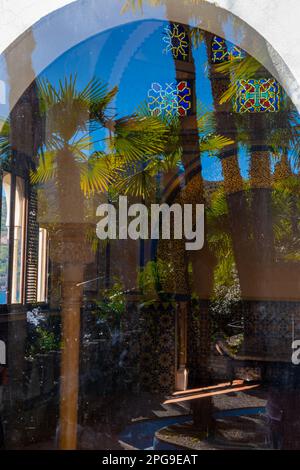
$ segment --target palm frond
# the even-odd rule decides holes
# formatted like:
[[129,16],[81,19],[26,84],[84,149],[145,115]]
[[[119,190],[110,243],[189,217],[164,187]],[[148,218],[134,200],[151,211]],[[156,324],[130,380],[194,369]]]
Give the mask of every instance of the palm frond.
[[59,96],[55,88],[48,80],[44,78],[41,78],[37,80],[37,87],[38,91],[39,99],[40,110],[42,114],[44,114],[60,100]]
[[84,135],[80,138],[75,140],[71,143],[70,142],[69,148],[73,155],[75,160],[79,162],[88,160],[91,153],[92,144],[92,140],[90,135]]
[[153,158],[148,162],[147,169],[150,174],[154,176],[160,173],[166,173],[176,168],[181,165],[182,149],[178,148],[175,152],[167,153],[162,156],[158,158]]
[[150,196],[155,188],[155,179],[151,173],[146,167],[145,169],[138,170],[134,169],[134,171],[127,176],[119,179],[115,186],[117,191],[122,194],[125,194],[137,197],[142,197],[146,198]]
[[116,95],[118,91],[118,87],[116,86],[109,90],[106,85],[102,84],[102,82],[95,80],[97,81],[92,82],[89,88],[88,88],[82,92],[85,100],[89,103],[90,115],[90,119],[100,123],[105,126],[106,122],[108,118],[108,106],[112,101]]
[[200,102],[198,102],[197,105],[197,123],[199,134],[204,136],[208,134],[211,134],[215,132],[216,124],[215,116],[214,112],[209,110]]
[[118,89],[115,87],[109,90],[106,84],[95,78],[91,79],[87,85],[81,90],[78,89],[76,76],[70,76],[60,80],[56,87],[46,79],[41,79],[38,81],[39,99],[41,112],[46,118],[46,137],[47,143],[51,144],[52,135],[60,136],[63,140],[67,141],[73,137],[78,131],[87,132],[91,132],[91,128],[95,124],[104,126],[108,118],[108,114],[107,109],[109,104],[115,96]]
[[231,74],[231,83],[229,87],[223,94],[220,99],[220,104],[223,104],[233,99],[237,92],[238,81],[243,79],[247,80],[253,78],[261,66],[257,60],[250,56],[246,56],[245,58],[239,61],[231,61],[221,64],[215,65],[216,72],[226,75]]
[[121,13],[125,13],[131,10],[131,11],[135,12],[138,10],[142,10],[143,4],[144,3],[143,0],[126,0],[122,8]]
[[117,120],[115,124],[115,131],[113,135],[109,140],[110,147],[118,156],[122,156],[126,162],[132,162],[138,160],[143,160],[147,159],[151,156],[157,155],[163,152],[166,142],[168,130],[162,122],[154,116],[146,117],[134,116],[132,117],[125,117]]
[[208,136],[200,141],[200,151],[212,153],[221,151],[224,147],[234,144],[234,141],[231,139],[223,136],[217,135],[210,135],[212,136]]
[[[131,10],[131,11],[135,13],[137,10],[143,11],[143,5],[145,2],[145,0],[126,0],[122,8],[121,13],[125,13]],[[163,0],[148,0],[148,4],[150,4],[152,6],[157,6],[163,3]]]
[[73,77],[71,73],[70,77],[59,80],[58,91],[57,93],[59,97],[59,101],[67,103],[71,102],[75,99],[79,97],[76,84],[77,80],[77,74]]
[[50,151],[45,152],[41,153],[39,159],[39,163],[36,169],[30,172],[30,180],[32,184],[45,183],[55,177],[57,169],[56,160],[56,152]]
[[89,196],[97,192],[102,192],[107,191],[110,185],[113,184],[116,179],[117,169],[115,165],[114,156],[112,161],[110,156],[104,153],[98,152],[84,162],[80,163],[80,185],[83,192],[85,196]]
[[10,139],[9,141],[10,129],[10,124],[9,119],[5,119],[7,120],[0,120],[0,158],[3,163],[3,160],[7,160],[10,156],[11,152]]
[[198,27],[191,27],[190,30],[190,36],[193,46],[193,47],[197,49],[202,43],[204,39],[204,32]]
[[[167,158],[169,156],[173,159],[172,155],[177,155],[180,150],[181,153],[181,144],[180,139],[181,125],[178,116],[174,115],[167,115],[163,114],[154,118],[161,123],[161,125],[166,128],[165,145],[164,149],[161,153]],[[136,116],[143,117],[151,118],[152,116],[150,111],[146,103],[144,102],[137,108],[136,112]]]

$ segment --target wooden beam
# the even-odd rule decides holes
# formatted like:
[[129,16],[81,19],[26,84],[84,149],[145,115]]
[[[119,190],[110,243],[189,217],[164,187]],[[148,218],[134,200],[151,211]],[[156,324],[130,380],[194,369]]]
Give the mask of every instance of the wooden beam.
[[200,394],[184,396],[184,397],[175,398],[169,399],[163,402],[164,406],[166,404],[171,404],[203,398],[213,396],[225,394],[235,392],[249,390],[256,388],[260,386],[260,384],[256,384],[254,385],[244,386],[240,387],[226,388],[228,389],[214,391]]
[[203,391],[216,389],[224,387],[228,387],[233,386],[242,385],[244,384],[244,380],[233,380],[235,381],[223,383],[209,386],[205,387],[192,389],[188,389],[184,391],[179,391],[175,392],[172,394],[173,396],[184,395],[190,394]]

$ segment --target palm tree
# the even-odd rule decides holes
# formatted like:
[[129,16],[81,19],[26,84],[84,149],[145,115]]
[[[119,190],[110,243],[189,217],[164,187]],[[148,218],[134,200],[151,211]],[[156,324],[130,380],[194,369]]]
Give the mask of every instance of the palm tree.
[[[176,279],[176,291],[191,296],[192,290],[197,292],[202,300],[200,313],[203,319],[200,332],[201,338],[201,350],[206,352],[201,354],[201,363],[199,363],[197,381],[199,385],[207,384],[210,380],[208,365],[208,359],[210,348],[210,337],[205,333],[209,331],[209,300],[211,296],[212,288],[213,259],[206,243],[200,252],[186,254],[183,243],[179,244],[175,242],[166,251],[163,245],[160,249],[169,260],[174,259],[174,269],[177,274]],[[192,105],[191,114],[180,119],[180,140],[182,151],[181,159],[185,176],[185,187],[178,197],[181,202],[195,204],[204,203],[205,199],[200,155],[199,132],[195,105],[197,101],[195,85],[192,94]],[[191,322],[193,306],[190,301],[179,302],[178,309],[179,347],[177,378],[177,388],[187,386],[187,368],[189,363],[188,352],[188,339],[192,332],[188,330],[188,326]],[[183,72],[180,62],[176,60],[176,56],[173,51],[173,57],[177,81],[187,78],[192,83],[196,76],[196,68],[191,44],[198,45],[202,36],[198,34],[188,25],[184,25],[190,50],[185,72]],[[212,414],[213,404],[210,397],[192,404],[194,424],[201,433],[210,434],[214,427]],[[188,263],[192,264],[193,278],[189,279],[188,270]],[[166,1],[166,16],[170,19],[170,3]],[[197,276],[201,272],[202,276]]]
[[[85,265],[93,260],[93,253],[87,239],[88,226],[85,205],[88,197],[107,191],[115,176],[124,166],[137,158],[148,158],[162,151],[167,132],[165,126],[155,117],[145,117],[133,116],[115,119],[108,107],[118,91],[116,87],[110,90],[97,79],[92,79],[82,90],[77,87],[76,77],[71,77],[62,81],[56,86],[45,80],[40,80],[38,85],[41,114],[45,122],[45,137],[38,153],[38,165],[31,175],[32,183],[47,183],[44,188],[50,187],[51,195],[55,194],[58,208],[58,214],[55,219],[46,221],[52,228],[51,239],[54,258],[62,267],[62,300],[61,304],[62,324],[62,353],[60,407],[60,447],[64,449],[76,449],[80,332],[80,312],[82,297],[82,284]],[[104,146],[102,150],[97,150],[101,130],[109,134],[101,137]]]
[[[279,263],[275,258],[274,247],[276,242],[281,244],[286,242],[285,237],[290,238],[290,224],[282,218],[282,212],[272,213],[272,208],[282,209],[282,205],[277,202],[287,201],[286,193],[294,193],[294,211],[298,212],[298,204],[295,199],[298,176],[275,182],[272,195],[272,179],[270,162],[271,152],[269,147],[282,147],[286,155],[281,157],[284,167],[284,160],[287,156],[287,152],[296,149],[295,154],[297,161],[299,157],[299,139],[294,129],[291,133],[286,131],[290,124],[286,114],[282,112],[274,116],[263,116],[253,115],[248,118],[244,116],[236,116],[235,123],[239,141],[245,141],[250,148],[250,181],[245,187],[247,194],[242,197],[250,208],[243,213],[249,215],[250,223],[246,227],[242,226],[242,231],[245,236],[245,249],[243,254],[247,256],[249,269],[243,269],[245,276],[241,276],[241,267],[246,268],[245,263],[237,262],[240,257],[235,246],[234,251],[234,257],[239,269],[239,276],[242,281],[243,291],[253,296],[264,297],[273,295],[278,296],[278,288],[288,296],[287,292],[292,292],[291,297],[297,292],[294,273],[298,277],[298,270],[286,264]],[[221,67],[226,76],[231,78],[220,100],[221,105],[229,101],[236,93],[238,79],[248,79],[259,76],[269,77],[269,75],[254,58],[247,57],[244,61],[224,64],[217,69],[221,74]],[[222,163],[224,177],[227,173],[226,181],[229,193],[226,200],[235,198],[241,186],[240,176],[233,158]],[[127,5],[141,6],[143,2],[139,0],[127,0]],[[288,397],[286,402],[290,401],[292,405],[286,406],[288,416],[292,416],[292,411],[293,401]],[[293,290],[289,289],[285,292],[283,286],[287,286],[287,276],[293,285]],[[279,393],[274,402],[279,401],[276,407],[281,408],[284,404]],[[280,129],[280,140],[276,139],[274,129]],[[231,194],[231,182],[237,182],[237,186]],[[293,230],[295,234],[298,229],[295,216]],[[287,206],[285,212],[290,220],[291,212]],[[288,435],[287,443],[291,448],[292,439]],[[236,209],[232,215],[237,219],[239,213]],[[224,242],[225,249],[229,252],[231,247]],[[292,252],[293,259],[298,259],[297,253]],[[283,145],[278,144],[283,136]],[[292,139],[285,134],[293,134]],[[248,207],[243,202],[242,207]],[[235,180],[231,177],[238,176]],[[166,3],[163,1],[154,3]],[[227,236],[222,235],[223,240]]]
[[[274,260],[274,234],[272,216],[270,210],[272,203],[271,191],[272,186],[271,163],[272,154],[277,160],[281,159],[283,164],[289,152],[296,163],[299,153],[299,121],[297,112],[282,90],[280,112],[249,115],[235,115],[235,119],[239,141],[243,143],[250,148],[250,171],[251,203],[251,227],[249,227],[253,239],[251,252],[253,259],[253,265],[260,266],[259,272],[262,277],[267,278],[270,274],[269,270]],[[230,75],[230,81],[227,88],[220,98],[220,103],[226,103],[236,94],[238,80],[261,76],[268,77],[269,75],[253,57],[247,57],[241,61],[230,62],[216,66],[217,71],[224,75]],[[266,270],[262,268],[262,259],[264,259]]]
[[[213,282],[213,260],[206,243],[200,253],[190,254],[188,260],[184,248],[184,244],[176,241],[168,246],[164,243],[160,243],[157,255],[169,264],[173,265],[174,269],[170,271],[169,281],[165,284],[166,289],[180,293],[189,294],[192,289],[196,290],[205,301],[201,303],[203,310],[205,305],[205,311],[206,325],[204,329],[208,330],[209,319],[208,314],[209,299],[211,295]],[[183,191],[175,197],[175,201],[185,203],[203,203],[205,199],[200,157],[201,150],[199,144],[197,116],[194,108],[196,100],[194,89],[194,101],[191,116],[182,117],[179,122],[180,128],[179,132],[181,152],[181,161],[184,168],[186,185]],[[211,425],[211,415],[212,403],[210,399],[202,401],[195,414],[195,422],[206,432]],[[177,374],[182,387],[185,382],[180,376],[186,377],[186,366],[187,334],[180,335],[179,348],[179,368]],[[196,75],[195,63],[191,50],[189,60],[186,64],[186,69],[183,74],[174,54],[173,55],[177,81],[189,78],[193,80]],[[207,382],[209,376],[206,361],[210,349],[208,336],[204,332],[202,340],[206,345],[201,348],[207,350],[207,357],[201,357],[201,382]],[[185,27],[190,49],[193,41],[196,46],[201,42],[202,36],[198,28]],[[178,309],[181,313],[179,317],[179,330],[186,331],[187,316],[190,309],[189,302],[184,302]],[[141,9],[143,5],[143,0],[127,0],[123,9]],[[170,5],[168,1],[156,0],[149,0],[150,5],[166,4],[166,16],[170,16]],[[189,286],[188,265],[189,261],[193,267],[194,277],[193,286]],[[197,272],[201,272],[202,276],[199,283]],[[225,139],[224,145],[219,145],[223,147],[229,144]],[[176,277],[171,275],[172,271],[176,272]],[[197,419],[197,415],[202,418]]]
[[[169,130],[168,138],[164,151],[158,156],[141,165],[137,160],[135,170],[128,173],[121,173],[116,181],[116,190],[135,196],[139,196],[146,200],[153,200],[157,183],[158,174],[163,181],[169,182],[170,173],[174,175],[178,173],[182,167],[183,146],[180,137],[180,123],[178,117],[166,118],[160,117]],[[156,269],[152,270],[154,278],[152,284],[158,288],[158,298],[166,299],[166,293],[185,295],[191,295],[193,286],[189,279],[188,270],[188,260],[184,245],[184,240],[160,240],[158,244]],[[207,152],[212,155],[233,143],[230,139],[214,133],[214,124],[213,113],[203,111],[203,106],[198,105],[198,115],[196,120],[199,152]],[[207,299],[213,284],[212,276],[210,271],[213,264],[213,258],[208,249],[203,256],[194,261],[194,269],[200,268],[202,273],[207,269],[208,276],[203,276],[200,283],[196,282],[196,289],[201,299]],[[213,428],[212,417],[212,400],[209,398],[193,404],[194,423],[201,432],[211,432]],[[172,201],[182,204],[204,202],[201,174],[193,177],[184,189],[178,193]],[[186,301],[177,302],[178,322],[181,322],[180,332],[185,334],[180,336],[179,352],[181,360],[180,365],[185,366],[188,359],[186,352],[186,331],[185,327],[189,310],[194,307]],[[200,357],[198,366],[200,370],[194,371],[194,375],[200,380],[200,384],[206,383],[209,379],[203,357]],[[207,334],[205,346],[201,341],[201,348],[209,351],[209,338]],[[208,311],[202,316],[208,323]],[[177,386],[183,386],[183,377],[181,382],[177,382]],[[200,307],[204,310],[204,301]],[[202,323],[202,328],[209,328]],[[190,330],[187,334],[194,334]],[[149,269],[146,273],[149,277]]]
[[[244,184],[241,174],[238,158],[238,142],[239,138],[234,115],[231,109],[231,104],[228,105],[228,101],[232,99],[236,92],[236,82],[231,79],[230,72],[233,68],[238,70],[242,69],[241,73],[249,73],[256,65],[256,61],[253,65],[248,63],[245,68],[245,61],[236,60],[215,66],[212,59],[212,42],[215,36],[210,33],[206,33],[205,38],[209,68],[209,74],[210,78],[215,111],[215,119],[217,132],[221,132],[232,139],[233,145],[219,155],[221,160],[224,183],[225,196],[230,216],[230,223],[232,240],[234,253],[234,257],[242,291],[246,290],[249,274],[249,262],[251,259],[250,241],[248,205]],[[223,47],[227,49],[225,42]]]
[[[280,112],[254,116],[250,116],[248,120],[243,116],[237,116],[237,125],[251,150],[251,160],[250,171],[252,227],[254,245],[253,256],[253,272],[257,281],[252,294],[259,298],[293,298],[297,291],[297,280],[299,276],[299,234],[298,230],[299,198],[299,178],[297,174],[293,174],[289,162],[289,158],[293,160],[297,169],[299,161],[299,117],[296,110],[282,90]],[[298,395],[294,387],[292,374],[287,365],[285,367],[286,378],[280,393],[269,392],[268,401],[271,408],[282,408],[285,415],[293,417],[292,407],[293,399]],[[222,98],[225,102],[235,91],[235,83],[242,78],[251,78],[259,76],[269,77],[268,73],[250,58],[244,64],[244,71],[241,66],[232,72],[232,83]],[[294,424],[290,418],[290,427],[284,426],[282,430],[282,448],[295,448],[298,444],[295,438],[296,432],[290,432]],[[267,369],[267,376],[272,378],[273,383],[278,387],[281,382],[282,368],[268,364]],[[250,326],[250,341],[260,353],[261,340],[255,336],[259,330],[260,310],[256,314],[256,324],[253,331]],[[273,345],[269,347],[268,336],[266,331],[265,345],[268,349],[268,354],[273,357],[273,361],[280,360],[280,347],[275,351]],[[277,314],[273,311],[274,303],[270,303],[264,306],[271,318]],[[272,179],[270,165],[270,160],[273,155],[277,161],[274,174]],[[290,321],[292,321],[291,315],[286,315],[285,320],[287,329]],[[251,60],[254,69],[245,70],[245,66]],[[248,320],[251,325],[255,324],[251,315]],[[228,63],[222,69],[228,72]],[[254,148],[257,143],[259,148]]]
[[[152,200],[157,189],[157,175],[171,175],[182,173],[182,157],[183,151],[182,140],[180,137],[180,119],[176,116],[166,116],[162,115],[157,118],[162,124],[167,131],[162,151],[158,154],[150,157],[144,156],[142,158],[138,155],[126,163],[121,167],[124,171],[115,173],[113,177],[113,189],[121,194],[126,194]],[[200,153],[207,152],[212,158],[228,146],[233,144],[233,140],[215,132],[214,112],[206,110],[202,104],[198,101],[196,122],[197,130],[197,143]],[[146,105],[144,105],[137,109],[137,115],[149,119],[151,114]]]
[[[266,263],[271,263],[274,258],[274,242],[272,232],[272,219],[269,212],[271,204],[271,190],[272,182],[270,162],[271,153],[278,155],[292,149],[295,157],[299,149],[299,136],[297,132],[297,119],[295,111],[283,93],[281,100],[281,108],[279,113],[271,113],[235,116],[235,121],[239,140],[250,148],[250,178],[252,198],[252,221],[253,243],[252,255],[260,265],[262,260],[261,256],[265,257]],[[248,56],[240,61],[227,62],[216,66],[216,72],[229,78],[227,87],[219,98],[220,105],[224,105],[236,96],[239,80],[263,76],[264,78],[269,77],[269,73],[252,57]]]

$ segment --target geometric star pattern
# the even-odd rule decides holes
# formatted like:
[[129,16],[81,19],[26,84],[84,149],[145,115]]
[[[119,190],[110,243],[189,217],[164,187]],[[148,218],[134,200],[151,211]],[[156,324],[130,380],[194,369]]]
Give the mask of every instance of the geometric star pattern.
[[241,80],[237,82],[237,92],[234,107],[234,111],[240,113],[255,113],[278,112],[280,108],[280,87],[278,83],[275,79],[266,79],[263,78],[259,79]]
[[190,114],[192,103],[192,92],[190,82],[185,80],[181,80],[174,83],[167,83],[163,87],[159,82],[152,83],[151,87],[148,92],[148,108],[152,116],[158,116],[162,115],[171,116],[186,116]]
[[220,63],[233,60],[245,58],[245,52],[240,49],[239,47],[232,44],[220,37],[214,36],[211,47],[212,49],[212,63]]
[[171,23],[164,29],[165,33],[163,40],[166,44],[166,48],[162,51],[165,53],[171,52],[174,58],[177,60],[187,61],[189,53],[189,40],[185,28],[179,24]]

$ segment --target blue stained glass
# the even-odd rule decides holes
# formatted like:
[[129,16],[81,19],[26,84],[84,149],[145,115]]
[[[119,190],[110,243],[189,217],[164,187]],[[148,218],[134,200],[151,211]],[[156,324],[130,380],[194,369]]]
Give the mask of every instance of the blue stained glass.
[[190,114],[192,106],[192,92],[191,85],[189,81],[182,80],[175,83],[167,83],[163,87],[159,82],[152,83],[151,87],[148,92],[148,109],[153,116],[167,115],[170,116],[186,116]]
[[165,34],[163,40],[166,44],[166,48],[162,51],[165,53],[171,52],[173,56],[176,60],[187,61],[189,57],[189,38],[186,30],[183,25],[179,24],[172,23],[165,28]]
[[237,93],[234,105],[234,110],[239,113],[253,113],[276,112],[280,111],[280,87],[278,83],[275,79],[261,79],[241,80],[237,82]]
[[225,62],[231,60],[236,60],[243,59],[246,55],[244,51],[238,47],[222,38],[214,35],[212,42],[211,49],[212,47],[212,63],[220,63]]

